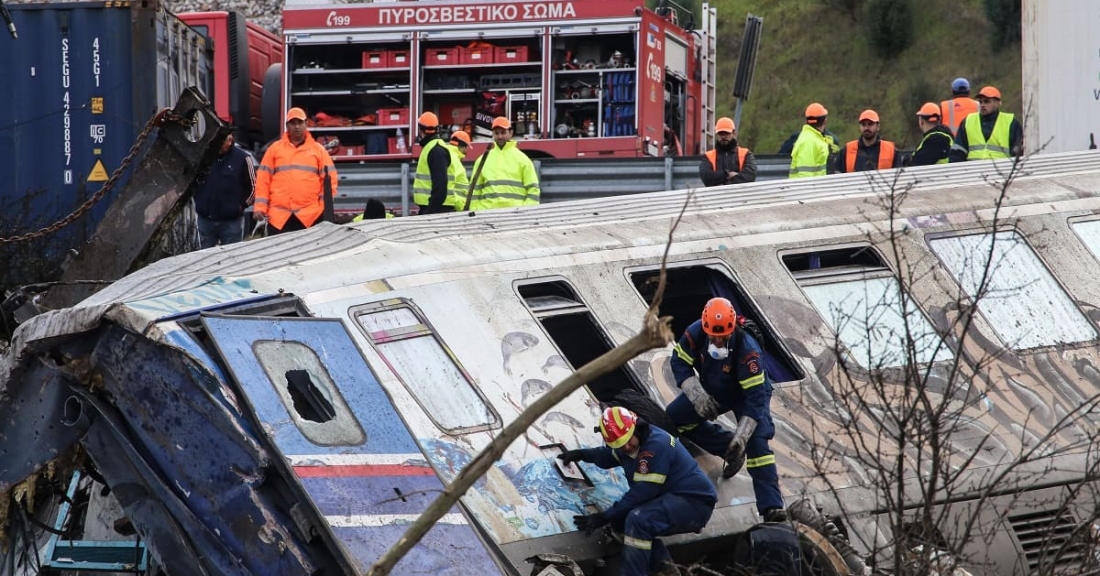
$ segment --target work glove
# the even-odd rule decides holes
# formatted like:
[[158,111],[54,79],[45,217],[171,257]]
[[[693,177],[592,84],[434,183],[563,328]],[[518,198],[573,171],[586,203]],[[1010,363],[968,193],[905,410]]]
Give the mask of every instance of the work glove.
[[757,420],[747,417],[743,417],[738,420],[738,425],[731,442],[724,457],[725,462],[722,473],[723,478],[731,478],[743,467],[746,461],[746,445],[748,440],[757,426]]
[[575,515],[573,518],[577,528],[585,532],[585,536],[591,536],[593,532],[609,523],[609,521],[602,512],[586,515]]
[[583,456],[583,450],[577,449],[579,450],[571,450],[563,452],[556,457],[564,464],[568,465],[572,463],[585,460]]
[[681,384],[681,388],[684,394],[692,405],[696,413],[705,420],[709,420],[715,418],[720,412],[720,407],[718,402],[705,390],[697,377],[692,376],[687,379]]

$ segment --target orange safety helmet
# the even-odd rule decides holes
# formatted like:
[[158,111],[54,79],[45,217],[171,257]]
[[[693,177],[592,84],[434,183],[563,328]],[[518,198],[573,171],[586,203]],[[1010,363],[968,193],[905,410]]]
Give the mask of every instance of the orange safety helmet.
[[728,336],[732,334],[737,320],[735,311],[730,301],[725,298],[717,297],[709,300],[702,311],[702,326],[705,333],[710,336]]
[[941,114],[940,107],[933,102],[927,102],[921,106],[916,115],[919,116],[924,117],[930,121],[934,118],[938,120]]
[[818,119],[825,117],[829,114],[827,110],[822,104],[815,102],[812,103],[806,108],[805,113],[807,124],[814,124],[818,123]]
[[464,131],[459,130],[452,133],[451,138],[452,144],[456,141],[460,142],[468,146],[471,142],[470,136]]
[[439,123],[438,117],[433,112],[424,112],[419,116],[417,121],[419,125],[427,131],[433,131],[438,127]]
[[610,448],[621,448],[633,437],[638,419],[636,414],[625,408],[614,406],[605,409],[602,414],[599,426],[600,431],[604,441]]
[[734,121],[728,117],[722,117],[717,120],[714,130],[716,132],[714,133],[727,132],[733,133],[736,129]]

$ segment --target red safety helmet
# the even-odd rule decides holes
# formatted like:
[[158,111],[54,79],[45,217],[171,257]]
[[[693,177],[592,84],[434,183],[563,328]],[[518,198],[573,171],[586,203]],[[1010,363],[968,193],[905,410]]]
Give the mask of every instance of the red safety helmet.
[[704,332],[708,335],[713,336],[727,336],[731,335],[736,325],[737,319],[735,311],[730,301],[725,298],[717,297],[708,301],[703,310],[701,319]]
[[610,448],[622,448],[633,436],[638,419],[637,415],[625,408],[616,406],[604,409],[600,422],[599,428],[604,441]]

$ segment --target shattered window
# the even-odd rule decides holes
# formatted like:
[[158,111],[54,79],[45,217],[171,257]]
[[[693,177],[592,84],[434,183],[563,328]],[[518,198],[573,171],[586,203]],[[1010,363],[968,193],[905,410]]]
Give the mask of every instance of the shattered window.
[[366,441],[365,433],[357,422],[321,360],[310,347],[300,342],[288,341],[259,340],[253,343],[253,351],[295,424],[307,439],[318,445],[359,445]]
[[1100,261],[1100,220],[1093,220],[1091,221],[1085,221],[1075,222],[1071,224],[1073,230],[1074,230],[1088,250]]
[[356,318],[377,351],[425,411],[426,415],[440,428],[450,433],[471,432],[497,426],[498,418],[437,339],[431,328],[421,321],[410,307],[398,307],[371,313],[358,314]]
[[902,296],[892,271],[870,246],[862,246],[784,255],[782,260],[820,315],[837,335],[854,361],[869,370],[902,366],[910,362],[921,363],[949,360],[954,356],[916,304],[908,295]]
[[937,238],[929,240],[930,246],[965,292],[976,302],[978,308],[1005,344],[1012,349],[1025,349],[1091,340],[1097,337],[1096,331],[1022,237],[1015,231]]

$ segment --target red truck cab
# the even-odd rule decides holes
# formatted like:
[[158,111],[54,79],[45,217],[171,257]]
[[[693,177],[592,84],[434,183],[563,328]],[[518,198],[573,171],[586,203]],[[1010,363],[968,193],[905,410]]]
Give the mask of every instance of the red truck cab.
[[177,14],[178,18],[201,33],[212,43],[214,56],[214,92],[212,99],[219,117],[235,126],[238,141],[247,148],[253,143],[262,144],[264,140],[263,107],[264,78],[269,68],[282,62],[284,49],[281,38],[260,26],[246,21],[242,13],[221,11]]

